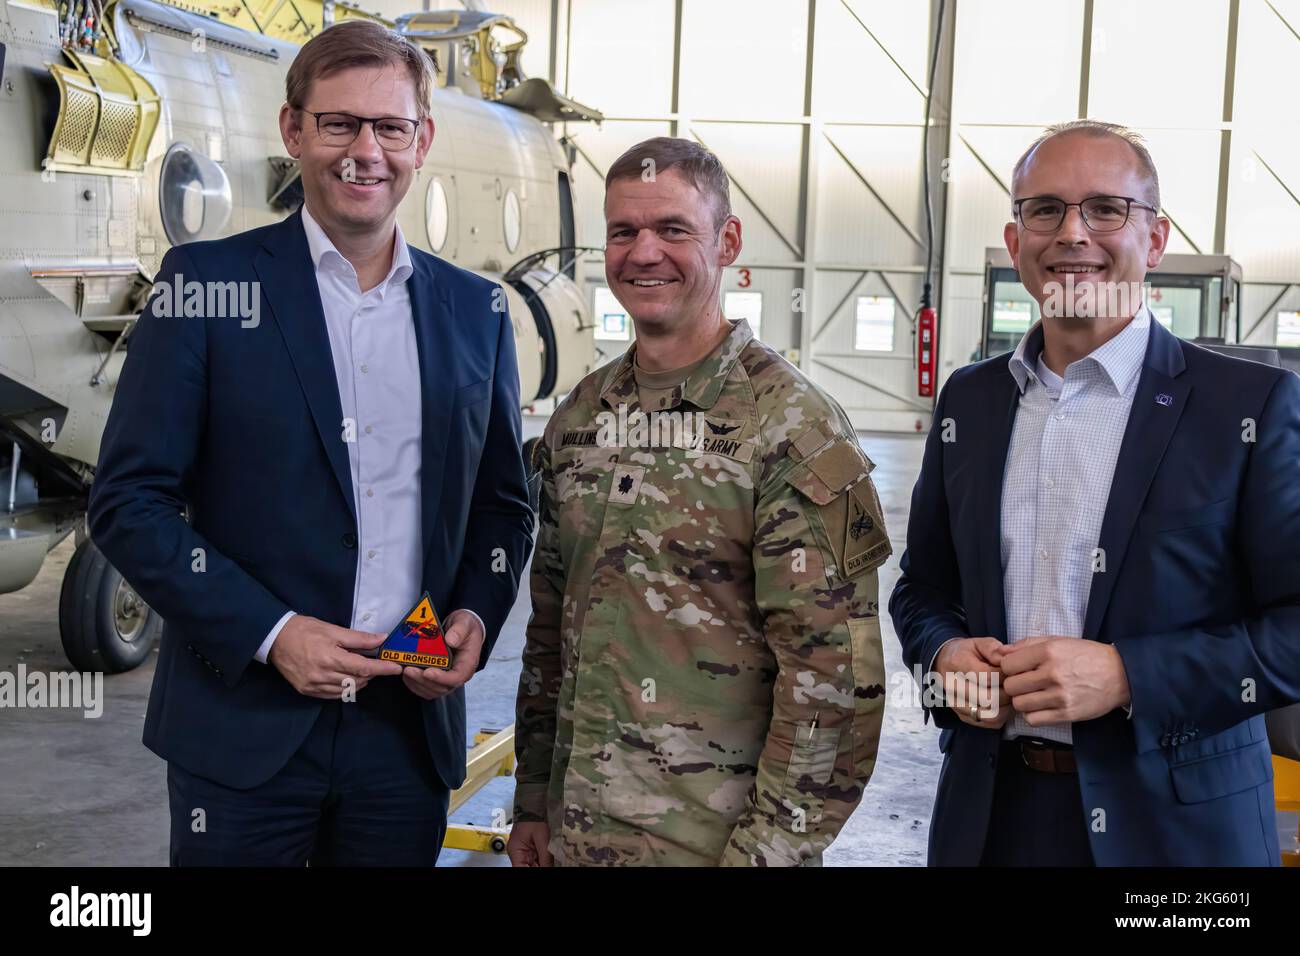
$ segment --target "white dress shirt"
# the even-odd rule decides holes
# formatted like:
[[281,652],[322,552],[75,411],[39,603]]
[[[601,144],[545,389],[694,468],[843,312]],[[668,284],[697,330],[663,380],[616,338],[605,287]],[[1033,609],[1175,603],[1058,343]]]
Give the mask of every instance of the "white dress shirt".
[[[355,436],[348,449],[358,529],[358,550],[351,627],[380,634],[390,632],[420,598],[423,569],[421,484],[422,392],[413,314],[406,282],[413,270],[410,253],[400,228],[396,227],[392,264],[384,281],[362,293],[355,270],[303,205],[302,219],[315,271],[334,364],[344,421],[338,424],[340,437],[348,431]],[[264,664],[275,640],[292,615],[291,611],[274,627],[255,655]]]
[[[1082,637],[1093,573],[1115,573],[1116,569],[1101,564],[1107,556],[1096,553],[1115,468],[1147,347],[1151,316],[1144,304],[1125,328],[1087,356],[1071,363],[1059,377],[1043,364],[1041,321],[1025,334],[1008,365],[1021,393],[1005,468],[1001,510],[1001,558],[1009,644],[1034,636]],[[1003,727],[1006,738],[1029,735],[1066,743],[1073,742],[1070,723],[1033,727],[1018,713]]]

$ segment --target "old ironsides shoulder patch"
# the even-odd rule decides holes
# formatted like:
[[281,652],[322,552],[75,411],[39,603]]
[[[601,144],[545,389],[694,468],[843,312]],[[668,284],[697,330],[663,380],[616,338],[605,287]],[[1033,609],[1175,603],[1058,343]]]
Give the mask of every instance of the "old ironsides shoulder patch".
[[883,522],[879,517],[879,507],[875,500],[874,488],[869,481],[861,481],[846,491],[847,502],[843,556],[845,574],[850,577],[878,566],[888,558],[892,550]]

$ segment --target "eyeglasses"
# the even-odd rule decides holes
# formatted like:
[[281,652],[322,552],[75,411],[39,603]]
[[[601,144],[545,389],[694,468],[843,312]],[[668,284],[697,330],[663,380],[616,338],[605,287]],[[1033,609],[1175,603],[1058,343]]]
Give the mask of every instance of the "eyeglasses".
[[1094,196],[1077,203],[1067,203],[1056,197],[1045,196],[1024,198],[1013,201],[1013,213],[1028,231],[1042,233],[1053,233],[1062,225],[1069,207],[1077,206],[1086,227],[1092,231],[1102,233],[1116,231],[1124,227],[1129,219],[1133,205],[1157,214],[1157,208],[1133,198],[1113,196]]
[[376,140],[383,149],[395,151],[407,149],[413,141],[418,127],[418,120],[398,117],[367,118],[343,112],[318,112],[302,110],[315,118],[319,137],[324,144],[336,146],[344,146],[352,144],[359,134],[362,125],[368,123],[372,125]]

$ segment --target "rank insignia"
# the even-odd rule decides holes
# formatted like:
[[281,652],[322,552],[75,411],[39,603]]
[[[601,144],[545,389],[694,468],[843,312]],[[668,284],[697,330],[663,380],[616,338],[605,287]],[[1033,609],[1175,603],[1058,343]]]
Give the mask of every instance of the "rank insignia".
[[430,596],[426,591],[422,598],[389,635],[380,649],[379,659],[393,661],[407,666],[428,667],[446,670],[450,667],[451,657],[439,619],[432,605]]
[[630,505],[635,503],[645,471],[645,467],[620,464],[614,472],[609,497],[610,504]]

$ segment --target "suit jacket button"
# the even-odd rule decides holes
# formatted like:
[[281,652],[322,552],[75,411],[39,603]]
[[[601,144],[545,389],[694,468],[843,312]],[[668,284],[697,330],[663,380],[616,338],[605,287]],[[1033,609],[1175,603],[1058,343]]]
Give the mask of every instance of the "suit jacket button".
[[342,541],[342,545],[347,549],[354,549],[357,545],[357,536],[351,532],[343,534]]

